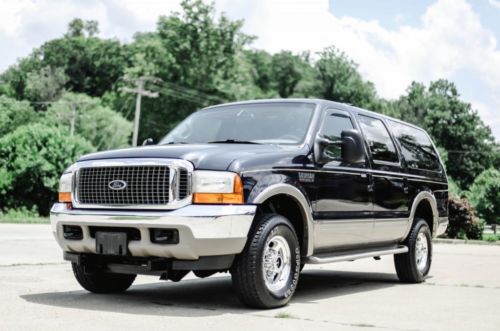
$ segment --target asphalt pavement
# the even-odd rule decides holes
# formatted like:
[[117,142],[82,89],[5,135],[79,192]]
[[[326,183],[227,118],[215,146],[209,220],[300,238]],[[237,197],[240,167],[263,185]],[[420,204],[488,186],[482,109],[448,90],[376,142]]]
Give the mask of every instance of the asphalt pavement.
[[63,261],[61,251],[53,239],[49,225],[24,225],[0,224],[0,330],[155,330],[159,329],[174,330],[352,330],[500,330],[500,246],[436,244],[430,277],[422,284],[411,285],[398,283],[391,257],[384,257],[379,261],[370,259],[317,266],[307,266],[301,275],[297,292],[288,307],[270,310],[254,310],[246,308],[237,300],[231,287],[231,281],[227,274],[201,279],[190,275],[179,283],[159,281],[156,277],[140,276],[128,292],[116,295],[95,295],[82,290],[73,278],[69,263]]

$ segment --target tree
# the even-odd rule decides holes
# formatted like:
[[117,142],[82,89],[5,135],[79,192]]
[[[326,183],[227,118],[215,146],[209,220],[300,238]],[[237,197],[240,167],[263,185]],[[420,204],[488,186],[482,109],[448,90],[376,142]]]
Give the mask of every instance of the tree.
[[29,102],[25,101],[20,101],[0,95],[0,137],[1,137],[15,130],[20,126],[36,121],[39,116],[38,115],[31,106]]
[[491,168],[481,173],[475,180],[470,189],[468,196],[471,202],[475,207],[480,217],[490,224],[500,224],[500,171],[493,168]]
[[492,165],[495,152],[495,141],[490,128],[486,126],[477,113],[472,109],[471,105],[460,100],[458,92],[454,84],[445,80],[440,80],[431,83],[428,92],[428,108],[422,123],[438,145],[443,147],[448,151],[447,173],[457,181],[461,187],[467,188],[479,174]]
[[[46,94],[50,97],[54,97],[54,92],[59,92],[63,88],[69,91],[87,94],[93,96],[101,96],[106,92],[115,90],[118,80],[123,76],[125,68],[129,66],[129,55],[126,51],[126,47],[117,40],[105,39],[94,37],[98,30],[97,21],[83,21],[75,18],[70,24],[68,32],[63,38],[51,40],[45,43],[39,48],[34,50],[28,57],[21,60],[0,76],[0,93],[19,99],[26,99],[39,101],[40,94]],[[42,77],[42,81],[37,80]]]
[[79,18],[74,18],[68,25],[68,30],[65,36],[69,38],[80,37],[85,37],[85,32],[88,37],[93,37],[99,33],[98,21],[92,20],[87,20],[85,21]]
[[489,127],[485,125],[477,113],[472,109],[471,105],[461,100],[457,88],[453,83],[446,80],[436,80],[427,88],[422,84],[414,82],[408,87],[406,95],[402,96],[389,107],[391,115],[422,127],[428,131],[437,145],[445,149],[447,154],[446,166],[448,175],[454,178],[459,186],[466,189],[482,171],[494,165],[499,156],[499,150]]
[[33,101],[39,101],[43,102],[56,100],[60,96],[64,89],[64,87],[68,80],[68,78],[65,74],[63,68],[55,68],[48,66],[46,66],[37,71],[28,73],[26,85],[26,99]]
[[[154,76],[162,79],[162,83],[149,85],[148,89],[160,92],[160,98],[144,100],[141,117],[139,141],[149,137],[157,139],[163,136],[181,120],[198,108],[234,99],[236,95],[241,96],[240,79],[240,70],[237,66],[239,54],[251,38],[241,32],[242,21],[232,21],[223,15],[217,16],[213,5],[208,5],[199,0],[184,1],[181,3],[183,12],[160,17],[155,32],[136,35],[134,42],[126,48],[133,64],[125,73],[131,77],[146,75]],[[114,109],[123,109],[128,112],[127,106],[132,107],[126,95],[106,96],[106,98],[114,103]]]
[[302,64],[301,58],[293,54],[289,51],[283,51],[272,56],[271,67],[271,77],[279,96],[283,98],[287,98],[295,93],[295,89],[302,78],[301,70]]
[[0,209],[4,210],[23,207],[31,209],[35,206],[42,215],[48,215],[51,203],[56,200],[59,177],[67,166],[68,166],[83,154],[94,150],[91,144],[79,136],[70,137],[65,131],[55,128],[51,128],[41,124],[32,124],[19,127],[14,131],[0,138]]
[[130,146],[130,137],[132,129],[132,123],[123,118],[122,115],[103,105],[99,99],[90,97],[82,94],[67,93],[62,96],[60,100],[53,104],[44,115],[44,124],[58,127],[71,135],[71,128],[73,125],[74,134],[82,136],[94,146],[98,150],[104,150]]
[[376,100],[376,93],[373,84],[369,82],[365,82],[357,70],[357,65],[349,59],[346,54],[333,47],[329,47],[319,53],[319,58],[315,65],[317,72],[317,87],[320,97],[325,99],[347,103],[360,107],[371,108]]

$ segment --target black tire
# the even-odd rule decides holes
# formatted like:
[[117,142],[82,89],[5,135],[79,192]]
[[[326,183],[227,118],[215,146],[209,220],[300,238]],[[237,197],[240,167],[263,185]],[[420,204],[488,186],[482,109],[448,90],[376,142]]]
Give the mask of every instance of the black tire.
[[[409,249],[408,253],[394,255],[394,260],[397,274],[400,281],[407,283],[419,283],[423,282],[430,269],[432,261],[432,240],[430,228],[425,220],[421,219],[416,219],[413,228],[404,243]],[[427,257],[425,265],[420,268],[418,266],[416,257],[417,253],[417,239],[420,233],[423,233],[427,242]]]
[[76,264],[77,263],[72,263],[72,267],[74,275],[79,284],[85,289],[90,292],[97,293],[117,293],[125,291],[131,286],[137,275],[120,274],[99,272],[93,273],[86,273],[83,267]]
[[[298,284],[300,269],[300,249],[296,233],[289,220],[280,215],[274,214],[266,214],[258,220],[248,237],[248,241],[246,246],[242,253],[238,255],[231,270],[233,285],[241,301],[248,306],[255,308],[271,308],[280,307],[286,305],[293,295]],[[264,252],[267,246],[272,247],[272,240],[278,238],[285,240],[290,252],[290,271],[288,277],[284,276],[283,281],[283,287],[272,292],[266,285],[264,273],[264,264],[263,262]]]

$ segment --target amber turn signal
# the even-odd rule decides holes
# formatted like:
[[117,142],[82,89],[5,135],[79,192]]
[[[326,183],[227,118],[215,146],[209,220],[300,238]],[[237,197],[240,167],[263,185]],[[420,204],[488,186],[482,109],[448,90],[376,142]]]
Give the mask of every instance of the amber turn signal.
[[71,203],[71,192],[59,192],[58,197],[59,202],[67,202]]

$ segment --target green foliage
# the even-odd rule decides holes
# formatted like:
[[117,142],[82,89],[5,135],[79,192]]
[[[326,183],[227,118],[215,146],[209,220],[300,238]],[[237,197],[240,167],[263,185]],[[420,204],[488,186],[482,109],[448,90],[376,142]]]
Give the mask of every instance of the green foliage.
[[35,223],[49,223],[49,219],[44,217],[40,217],[37,208],[34,206],[30,209],[23,206],[16,209],[9,209],[4,212],[0,211],[0,223],[26,223],[30,224]]
[[132,130],[132,123],[123,118],[120,114],[105,106],[103,106],[98,98],[94,98],[81,94],[67,93],[62,96],[60,100],[53,104],[44,115],[44,123],[49,126],[51,125],[56,126],[69,133],[71,129],[71,122],[74,121],[74,133],[83,137],[99,150],[105,150],[129,146],[129,140]]
[[448,175],[454,178],[461,187],[467,188],[481,172],[492,166],[495,158],[499,152],[490,129],[484,123],[469,104],[460,100],[460,96],[454,84],[446,80],[439,80],[431,83],[427,90],[423,84],[412,83],[407,91],[407,95],[401,97],[395,104],[400,113],[398,117],[425,128],[433,138],[436,144],[447,151],[446,167]]
[[372,83],[364,81],[357,69],[357,65],[347,57],[347,55],[334,47],[330,47],[319,53],[319,58],[315,65],[317,72],[317,87],[320,92],[319,97],[330,100],[352,104],[361,107],[371,108],[375,102],[376,96],[375,88]]
[[461,198],[464,194],[463,190],[461,189],[455,180],[454,180],[450,177],[448,177],[448,191],[450,196],[456,198]]
[[[151,137],[157,140],[163,136],[181,120],[198,108],[209,105],[235,99],[244,95],[250,97],[249,93],[243,93],[241,74],[245,70],[237,67],[239,56],[243,48],[252,38],[241,32],[242,21],[230,21],[225,15],[217,16],[213,5],[209,5],[200,0],[182,1],[183,13],[160,17],[155,32],[136,35],[134,42],[128,47],[128,52],[133,60],[133,65],[125,71],[130,78],[145,75],[152,75],[162,79],[163,83],[151,84],[145,87],[160,92],[160,97],[155,99],[143,98],[143,110],[141,118],[139,140]],[[133,106],[128,100],[124,93],[113,99],[115,109],[122,109],[132,117],[130,110]]]
[[490,224],[500,224],[500,171],[496,169],[490,168],[479,175],[475,180],[469,191],[468,196],[475,207],[480,217]]
[[83,154],[94,150],[90,143],[77,136],[71,137],[65,132],[59,129],[47,127],[41,124],[31,124],[20,127],[13,132],[0,138],[0,209],[5,210],[13,208],[19,208],[24,206],[31,210],[35,206],[42,215],[47,215],[51,204],[56,198],[59,177],[68,166]]
[[0,137],[8,133],[14,131],[18,127],[37,120],[38,116],[37,114],[27,101],[18,101],[14,99],[1,95],[0,96]]
[[449,225],[446,234],[448,238],[471,239],[481,239],[484,228],[484,222],[477,217],[473,207],[466,198],[461,198],[451,197],[449,200]]
[[28,100],[39,101],[54,101],[60,96],[64,89],[64,87],[68,80],[68,78],[65,74],[63,69],[59,67],[55,68],[48,66],[40,69],[40,70],[28,73],[26,84],[26,97]]
[[68,25],[68,31],[65,36],[70,38],[77,37],[84,37],[86,32],[87,37],[92,37],[98,34],[99,32],[98,22],[94,20],[88,20],[84,21],[79,18],[74,18]]
[[298,56],[289,51],[283,51],[274,55],[273,56],[271,62],[271,76],[280,97],[287,98],[294,94],[295,89],[302,78],[301,68],[303,67],[302,59]]

